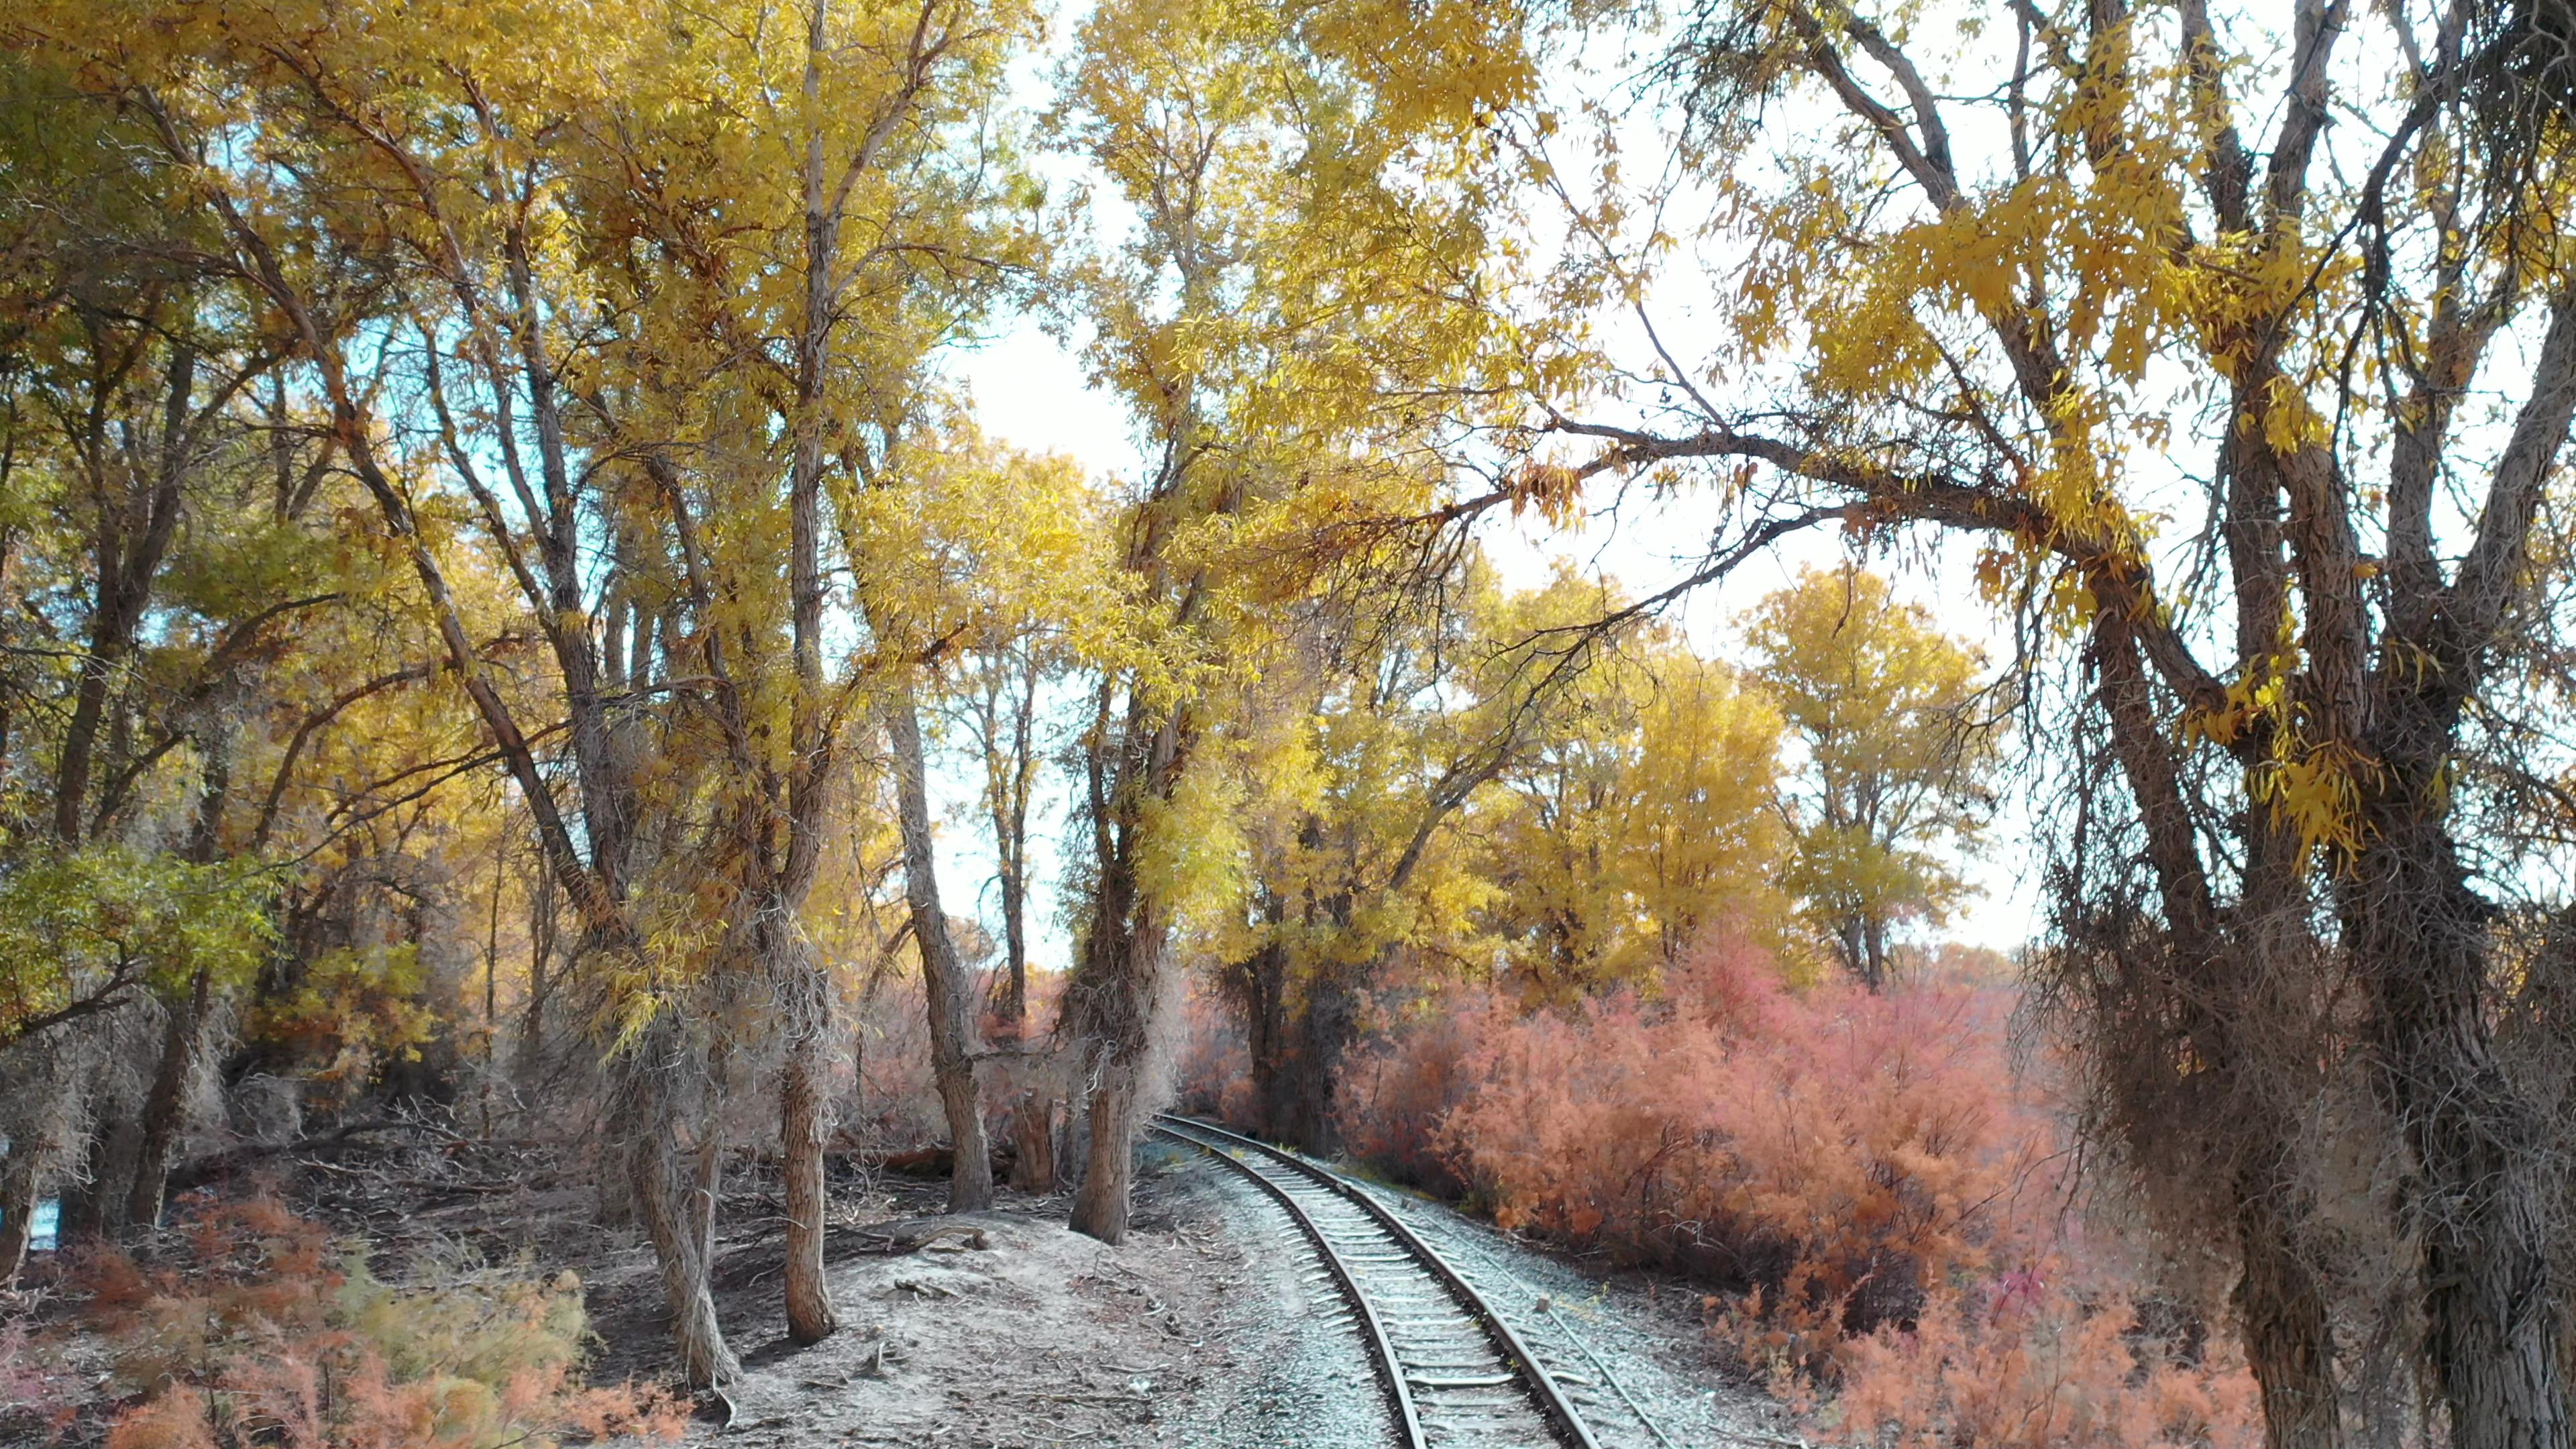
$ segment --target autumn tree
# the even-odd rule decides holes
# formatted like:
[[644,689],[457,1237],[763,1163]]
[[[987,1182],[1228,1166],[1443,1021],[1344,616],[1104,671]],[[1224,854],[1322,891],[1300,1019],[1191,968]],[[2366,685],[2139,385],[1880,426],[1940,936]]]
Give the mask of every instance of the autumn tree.
[[[13,1108],[5,1195],[13,1273],[34,1201],[66,1187],[73,1230],[154,1226],[218,1016],[253,992],[278,941],[279,882],[256,864],[280,794],[301,778],[293,748],[322,725],[288,725],[310,707],[339,619],[370,616],[397,654],[405,631],[384,628],[384,569],[332,528],[331,450],[308,439],[282,376],[288,344],[280,330],[232,305],[224,275],[203,265],[206,219],[163,204],[154,176],[130,162],[152,135],[143,119],[88,102],[61,56],[14,56],[0,64],[0,122],[11,163],[0,193],[7,362],[0,370],[0,581],[10,600],[0,687],[0,744],[12,782],[0,807],[0,928],[13,934],[0,971],[0,1064]],[[379,690],[427,678],[407,669]]]
[[1496,604],[1491,570],[1472,552],[1439,561],[1431,589],[1413,566],[1401,582],[1371,568],[1301,604],[1257,677],[1228,702],[1229,771],[1238,779],[1248,864],[1244,907],[1192,942],[1198,952],[1226,962],[1221,978],[1243,1012],[1258,1127],[1321,1154],[1334,1147],[1333,1098],[1343,1054],[1359,1034],[1372,993],[1394,986],[1402,961],[1462,955],[1473,932],[1471,913],[1487,891],[1458,835],[1467,807],[1554,719],[1530,691],[1561,693],[1560,682],[1478,632]]
[[[830,1331],[821,1280],[819,1043],[827,1039],[829,1001],[800,924],[861,660],[826,663],[825,549],[864,429],[1009,259],[980,247],[972,218],[1007,172],[942,170],[940,149],[982,110],[989,68],[1018,32],[1010,14],[949,6],[847,11],[817,3],[798,26],[657,24],[658,12],[363,14],[274,6],[227,19],[173,13],[148,48],[121,47],[80,7],[33,16],[34,35],[137,121],[166,185],[203,225],[197,255],[266,321],[422,596],[446,657],[545,847],[548,877],[580,917],[583,958],[612,986],[605,1041],[619,1064],[612,1114],[630,1151],[632,1196],[661,1257],[687,1376],[706,1384],[733,1372],[705,1285],[721,1115],[690,1083],[720,1082],[744,1022],[735,1004],[756,987],[786,1058],[780,1086],[792,1202],[790,1314],[801,1337]],[[522,616],[544,644],[547,688],[531,700],[483,652],[492,604]],[[713,95],[716,73],[767,78],[754,116],[652,99]],[[460,591],[459,531],[498,558],[515,598]],[[539,748],[559,711],[566,769]],[[709,234],[709,204],[744,224]]]
[[[1012,168],[954,166],[957,149],[1005,144],[987,102],[1008,51],[1032,22],[1024,9],[961,3],[847,7],[815,0],[793,35],[756,22],[689,33],[667,60],[685,75],[725,74],[761,98],[759,124],[743,127],[715,111],[614,131],[620,183],[598,205],[656,263],[624,274],[634,325],[587,404],[614,429],[601,445],[643,451],[641,515],[677,549],[679,582],[701,620],[741,906],[724,914],[749,934],[728,946],[767,977],[786,1051],[779,1090],[790,1221],[788,1291],[791,1334],[812,1343],[835,1327],[822,1276],[826,1051],[834,1038],[829,981],[802,922],[858,711],[877,688],[897,758],[899,832],[957,1158],[953,1207],[983,1207],[989,1196],[963,982],[932,871],[913,673],[939,636],[887,630],[889,599],[828,584],[840,567],[861,575],[873,550],[866,493],[884,481],[915,427],[930,354],[967,333],[1033,259],[1020,186]],[[871,625],[869,647],[833,647],[831,617],[847,611]],[[693,349],[696,371],[671,367],[673,340]]]
[[1499,942],[1510,982],[1528,1001],[1556,1002],[1615,985],[1652,985],[1710,927],[1724,922],[1755,939],[1779,940],[1785,902],[1773,880],[1783,843],[1774,808],[1780,720],[1760,693],[1741,687],[1726,666],[1698,658],[1683,640],[1637,616],[1607,633],[1595,625],[1635,607],[1616,586],[1561,573],[1547,588],[1519,597],[1488,626],[1504,658],[1561,659],[1571,666],[1522,751],[1498,775],[1496,788],[1471,823],[1486,858],[1493,898],[1481,914]]
[[[2274,15],[2211,6],[2027,5],[1956,27],[1889,6],[1763,2],[1692,7],[1665,56],[1669,186],[1559,184],[1574,224],[1567,288],[1643,318],[1625,365],[1572,333],[1530,351],[1527,491],[1643,470],[1705,479],[1726,520],[1702,576],[1788,532],[1831,523],[1872,539],[1923,528],[1981,547],[1985,593],[2073,643],[2081,674],[2070,713],[2099,753],[2065,829],[2055,900],[2060,988],[2100,1087],[2099,1112],[2185,1226],[2217,1227],[2240,1267],[2235,1303],[2275,1444],[2332,1445],[2343,1436],[2335,1282],[2352,1266],[2317,1220],[2327,1165],[2394,1154],[2424,1320],[2424,1365],[2456,1443],[2558,1446],[2569,1438],[2542,1097],[2498,1055],[2495,1021],[2515,982],[2496,949],[2499,902],[2527,879],[2506,862],[2472,876],[2461,833],[2479,781],[2512,776],[2511,746],[2475,724],[2524,687],[2523,630],[2555,615],[2564,574],[2545,532],[2576,387],[2576,296],[2567,285],[2559,32],[2545,7],[2299,4]],[[2316,1109],[2347,1062],[2398,1130],[2312,1152]],[[1721,297],[1725,325],[1685,351],[1655,278]],[[1507,125],[1540,180],[1559,177],[1547,117]],[[1593,363],[1601,390],[1581,398],[1563,377]]]
[[[1098,326],[1094,368],[1129,403],[1147,462],[1117,523],[1117,548],[1145,645],[1100,673],[1084,742],[1089,855],[1064,1027],[1082,1055],[1091,1145],[1073,1225],[1114,1243],[1126,1231],[1131,1153],[1164,1042],[1172,931],[1192,909],[1227,908],[1240,896],[1224,772],[1198,768],[1212,736],[1211,688],[1229,672],[1254,668],[1284,606],[1334,569],[1355,524],[1413,511],[1372,501],[1390,496],[1420,505],[1429,412],[1418,405],[1472,362],[1478,320],[1443,288],[1468,275],[1486,247],[1475,122],[1484,98],[1527,88],[1531,70],[1490,44],[1509,18],[1455,5],[1307,10],[1142,0],[1102,7],[1086,21],[1065,83],[1063,133],[1137,214],[1133,231],[1089,272],[1085,304]],[[1375,64],[1386,45],[1459,62],[1433,75]]]
[[[1065,460],[1013,454],[982,439],[970,423],[926,398],[914,402],[916,415],[888,431],[890,448],[862,472],[867,491],[850,512],[851,546],[864,617],[886,664],[883,715],[890,750],[912,946],[923,964],[935,1081],[948,1122],[953,1156],[951,1210],[989,1207],[993,1185],[982,1110],[980,1007],[968,960],[959,948],[938,879],[929,789],[924,697],[937,704],[953,641],[1058,638],[1074,649],[1096,649],[1121,626],[1083,479]],[[1020,752],[1015,763],[987,757],[988,793],[1001,846],[1015,863],[1026,859],[1026,794],[1035,762],[1024,733],[1015,742],[988,742],[986,748]],[[1025,953],[1025,920],[1018,920],[1010,946]],[[1033,694],[1015,707],[1035,710]]]
[[1938,631],[1922,607],[1897,603],[1886,581],[1862,569],[1807,570],[1788,588],[1766,598],[1750,619],[1746,640],[1757,662],[1756,676],[1804,755],[1793,786],[1783,791],[1796,864],[1788,882],[1852,975],[1874,991],[1887,980],[1891,926],[1915,920],[1937,925],[1968,889],[1950,864],[1957,851],[1974,844],[1990,804],[2000,706],[1981,690],[1974,653]]

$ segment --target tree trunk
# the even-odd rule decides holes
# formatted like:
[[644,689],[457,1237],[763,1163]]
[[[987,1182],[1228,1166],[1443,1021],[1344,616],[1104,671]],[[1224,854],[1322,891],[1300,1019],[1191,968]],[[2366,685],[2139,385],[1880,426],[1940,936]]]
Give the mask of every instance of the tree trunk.
[[1288,1134],[1294,1113],[1295,1075],[1287,998],[1288,952],[1283,942],[1268,941],[1239,967],[1244,989],[1247,1044],[1253,1087],[1253,1128],[1266,1137],[1278,1139]]
[[109,683],[122,662],[123,643],[118,626],[103,614],[88,652],[83,655],[72,715],[65,729],[56,771],[55,834],[66,843],[77,844],[82,837],[98,730],[104,715]]
[[34,1215],[49,1182],[57,1175],[58,1158],[65,1149],[65,1137],[79,1115],[81,1086],[57,1076],[37,1089],[54,1093],[45,1111],[36,1114],[24,1139],[12,1143],[10,1153],[0,1160],[0,1227],[0,1291],[13,1287],[29,1250],[33,1234]]
[[1299,1039],[1294,1055],[1296,1070],[1293,1116],[1289,1124],[1289,1140],[1309,1154],[1330,1157],[1339,1148],[1331,1112],[1340,1059],[1357,1032],[1358,993],[1343,969],[1319,972],[1309,984],[1299,1022]]
[[2468,885],[2452,844],[2438,822],[2411,811],[2383,813],[2351,885],[2363,925],[2360,944],[2377,999],[2376,1037],[2386,1092],[2402,1123],[2414,1159],[2410,1206],[2421,1227],[2427,1357],[2450,1417],[2451,1443],[2484,1449],[2564,1449],[2571,1443],[2558,1304],[2549,1255],[2553,1209],[2548,1170],[2556,1146],[2542,1116],[2497,1059],[2488,1009],[2487,904]]
[[786,1234],[785,1305],[791,1341],[811,1345],[831,1335],[839,1327],[826,1280],[824,1252],[828,1199],[824,1151],[828,1130],[823,1089],[825,1046],[829,1024],[827,985],[818,966],[809,959],[795,968],[803,979],[785,1062],[781,1090],[782,1159],[787,1223]]
[[992,1203],[992,1178],[974,1063],[973,992],[948,930],[937,886],[934,847],[927,801],[924,752],[915,704],[907,687],[888,709],[888,730],[895,757],[898,797],[898,822],[905,868],[906,898],[916,946],[923,964],[934,1081],[941,1099],[955,1154],[948,1210],[955,1212],[982,1210]]
[[1878,964],[1869,948],[1867,922],[1859,914],[1844,918],[1836,935],[1836,946],[1846,968],[1864,988],[1875,994],[1883,984],[1878,974]]
[[172,1149],[184,1118],[186,1088],[202,1044],[210,990],[209,972],[202,968],[195,973],[187,1002],[170,1004],[160,1063],[144,1104],[140,1122],[140,1146],[134,1178],[127,1198],[126,1219],[131,1228],[147,1231],[158,1225],[164,1205],[165,1187]]
[[658,1020],[621,1062],[619,1117],[629,1162],[633,1206],[655,1250],[683,1378],[693,1388],[718,1388],[740,1376],[741,1365],[726,1343],[711,1294],[709,1245],[712,1228],[714,1133],[703,1136],[695,1182],[684,1181],[672,1138],[673,1106],[664,1077],[675,1069],[682,1050],[675,1027]]
[[14,1287],[30,1248],[39,1181],[44,1165],[33,1148],[21,1148],[0,1161],[0,1215],[0,1291]]
[[552,986],[549,970],[557,935],[556,897],[550,856],[542,847],[535,853],[529,895],[529,930],[530,946],[529,985],[515,1058],[514,1074],[523,1084],[534,1080],[543,1068],[546,1011]]
[[2259,1385],[2265,1420],[2267,1449],[2337,1449],[2342,1437],[2337,1389],[2333,1379],[2334,1347],[2327,1305],[2313,1271],[2293,1245],[2294,1224],[2269,1206],[2267,1194],[2279,1190],[2277,1185],[2253,1180],[2252,1173],[2239,1173],[2238,1242],[2242,1263],[2235,1298],[2249,1366]]
[[1055,1136],[1060,1100],[1051,1089],[1037,1088],[1024,1092],[1017,1101],[1012,1128],[1015,1152],[1010,1185],[1022,1191],[1036,1193],[1052,1192],[1056,1185],[1055,1158]]
[[93,1123],[82,1144],[83,1164],[78,1178],[61,1193],[59,1229],[65,1240],[103,1236],[117,1221],[118,1206],[111,1185],[116,1154],[112,1128],[106,1123]]
[[684,1381],[694,1388],[720,1387],[740,1376],[740,1363],[725,1342],[711,1294],[708,1262],[690,1214],[685,1208],[669,1143],[657,1137],[634,1145],[633,1203],[655,1248]]
[[1138,1126],[1138,1093],[1131,1071],[1111,1066],[1091,1093],[1088,1109],[1089,1141],[1085,1175],[1070,1212],[1069,1227],[1113,1246],[1122,1242],[1130,1220],[1133,1162],[1132,1145]]
[[[2216,1153],[2232,1153],[2240,1165],[2229,1179],[2213,1184],[2210,1210],[2231,1213],[2241,1267],[2235,1300],[2249,1363],[2263,1397],[2268,1449],[2336,1449],[2341,1441],[2341,1402],[2334,1376],[2334,1341],[2324,1290],[2304,1253],[2314,1206],[2298,1190],[2299,1114],[2310,1096],[2262,1079],[2259,1055],[2245,1044],[2247,1031],[2290,1027],[2250,989],[2263,973],[2243,970],[2243,959],[2281,958],[2305,942],[2306,900],[2295,839],[2258,813],[2246,833],[2248,865],[2231,932],[2222,925],[2194,839],[2192,816],[2167,739],[2155,720],[2142,656],[2123,616],[2107,614],[2097,625],[2091,657],[2101,673],[2101,701],[2123,777],[2137,806],[2163,911],[2158,950],[2168,953],[2173,980],[2156,993],[2155,1008],[2181,1026],[2209,1092],[2201,1111],[2172,1112],[2172,1097],[2151,1098],[2131,1120],[2129,1133],[2187,1131]],[[2161,1028],[2145,1040],[2126,1033],[2116,1039],[2115,1053],[2145,1052],[2152,1071],[2170,1072],[2172,1043]]]
[[1085,945],[1083,967],[1072,988],[1071,1010],[1092,1083],[1086,1114],[1090,1137],[1083,1178],[1071,1210],[1070,1227],[1112,1245],[1122,1242],[1130,1217],[1134,1140],[1139,1130],[1158,1040],[1165,930],[1158,912],[1142,902],[1130,859],[1120,855],[1110,876],[1101,883],[1098,914]]

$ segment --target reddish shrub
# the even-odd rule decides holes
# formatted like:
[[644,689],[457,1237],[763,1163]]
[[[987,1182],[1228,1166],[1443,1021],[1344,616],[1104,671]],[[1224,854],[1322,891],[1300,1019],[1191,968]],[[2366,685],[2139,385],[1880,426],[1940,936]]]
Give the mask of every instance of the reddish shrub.
[[2241,1363],[2178,1363],[2153,1337],[2140,1333],[2130,1304],[2116,1296],[2088,1305],[2032,1269],[1991,1282],[1981,1294],[1936,1293],[1911,1332],[1888,1327],[1845,1346],[1833,1415],[1848,1440],[1937,1449],[1967,1444],[2005,1449],[2249,1449],[2262,1442],[2258,1388]]
[[[1791,992],[1759,951],[1721,937],[1669,975],[1660,1000],[1622,993],[1528,1014],[1486,993],[1459,992],[1356,1059],[1339,1096],[1340,1127],[1354,1152],[1416,1182],[1448,1179],[1491,1208],[1497,1221],[1572,1246],[1681,1272],[1736,1295],[1716,1324],[1750,1362],[1790,1390],[1841,1385],[1840,1423],[1858,1439],[1970,1445],[2229,1442],[2253,1419],[2236,1370],[2167,1362],[2136,1334],[2113,1260],[2067,1234],[2057,1119],[2017,1085],[2006,1055],[2009,989],[1923,982],[1875,996],[1846,986]],[[2072,1254],[2094,1255],[2080,1295],[2066,1264]]]
[[945,1116],[934,1086],[925,1003],[918,977],[903,976],[881,984],[863,995],[856,1006],[852,1037],[856,1050],[855,1110],[845,1116],[840,1130],[855,1142],[870,1146],[903,1147],[947,1139]]
[[[120,1378],[149,1397],[116,1419],[107,1449],[208,1449],[244,1443],[277,1443],[301,1449],[548,1449],[569,1439],[632,1435],[676,1442],[685,1424],[685,1407],[656,1391],[584,1388],[577,1379],[586,1327],[579,1280],[567,1272],[549,1281],[479,1277],[397,1290],[374,1279],[359,1253],[341,1254],[322,1229],[265,1200],[218,1206],[188,1224],[189,1253],[181,1265],[149,1275],[150,1295],[113,1319]],[[102,1282],[131,1281],[131,1274],[109,1270]]]
[[1348,1153],[1397,1179],[1451,1197],[1467,1196],[1468,1186],[1443,1142],[1445,1121],[1479,1088],[1480,1052],[1486,1040],[1508,1029],[1517,1017],[1488,992],[1463,991],[1425,1003],[1395,1036],[1349,1054],[1336,1090],[1336,1125]]
[[1724,972],[1710,993],[1684,977],[1667,1000],[1650,1004],[1624,993],[1525,1017],[1489,997],[1464,1002],[1399,1052],[1378,1054],[1353,1078],[1344,1113],[1352,1144],[1420,1177],[1423,1156],[1443,1161],[1510,1227],[1527,1227],[1570,1245],[1684,1270],[1721,1287],[1764,1292],[1776,1317],[1795,1309],[1833,1312],[1836,1327],[1863,1331],[1911,1316],[1926,1279],[1980,1266],[2010,1217],[2014,1167],[2034,1154],[2009,1129],[1997,1035],[1980,1027],[1981,1002],[1958,994],[1765,993]]

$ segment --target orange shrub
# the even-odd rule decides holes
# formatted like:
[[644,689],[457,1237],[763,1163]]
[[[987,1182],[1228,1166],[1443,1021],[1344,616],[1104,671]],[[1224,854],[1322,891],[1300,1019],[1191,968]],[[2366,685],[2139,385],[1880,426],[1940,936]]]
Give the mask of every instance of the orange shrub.
[[358,1251],[342,1255],[320,1227],[264,1200],[218,1206],[189,1223],[189,1254],[181,1266],[146,1276],[119,1260],[100,1263],[97,1280],[111,1290],[144,1286],[145,1296],[114,1313],[119,1378],[148,1397],[115,1420],[107,1449],[208,1449],[270,1442],[300,1449],[548,1449],[567,1440],[633,1435],[676,1442],[685,1424],[685,1407],[659,1392],[585,1388],[577,1378],[587,1332],[578,1279],[566,1272],[549,1281],[475,1278],[400,1291],[374,1279]]
[[[1839,1425],[1854,1441],[2009,1446],[2234,1442],[2253,1416],[2236,1369],[2169,1361],[2133,1327],[2114,1257],[2070,1235],[2057,1118],[2017,1085],[2007,1057],[2008,988],[1921,983],[1875,995],[1840,985],[1793,993],[1761,952],[1721,936],[1668,975],[1660,1000],[1619,993],[1530,1014],[1486,992],[1459,992],[1353,1061],[1338,1098],[1339,1123],[1352,1152],[1417,1182],[1454,1184],[1491,1209],[1498,1223],[1625,1262],[1674,1270],[1734,1295],[1715,1327],[1794,1398],[1813,1386],[1840,1387]],[[2067,1268],[2068,1254],[2089,1256],[2082,1275]]]
[[2088,1305],[2032,1270],[2000,1280],[1981,1295],[1935,1294],[1911,1332],[1888,1327],[1845,1346],[1833,1415],[1848,1440],[1925,1449],[1969,1445],[2008,1449],[2250,1449],[2263,1442],[2257,1386],[2240,1363],[2179,1361],[2139,1328],[2129,1303],[2116,1297]]
[[1346,1151],[1398,1180],[1454,1198],[1469,1194],[1443,1136],[1448,1114],[1468,1101],[1480,1084],[1477,1074],[1487,1067],[1480,1055],[1485,1042],[1514,1025],[1517,1014],[1507,1011],[1488,993],[1464,990],[1430,1004],[1434,1008],[1394,1038],[1348,1055],[1336,1090],[1336,1126]]
[[1509,1227],[1526,1227],[1576,1247],[1679,1269],[1720,1287],[1764,1292],[1777,1317],[1795,1310],[1828,1311],[1851,1332],[1911,1317],[1927,1279],[1980,1266],[2011,1223],[2018,1169],[2038,1154],[2007,1101],[1998,1034],[1985,1020],[2001,1007],[1964,993],[1921,991],[1876,997],[1836,989],[1794,996],[1728,963],[1701,962],[1652,1004],[1626,992],[1525,1016],[1492,996],[1467,996],[1392,1051],[1373,1054],[1346,1083],[1342,1121],[1353,1149],[1421,1178],[1426,1156],[1442,1162]]

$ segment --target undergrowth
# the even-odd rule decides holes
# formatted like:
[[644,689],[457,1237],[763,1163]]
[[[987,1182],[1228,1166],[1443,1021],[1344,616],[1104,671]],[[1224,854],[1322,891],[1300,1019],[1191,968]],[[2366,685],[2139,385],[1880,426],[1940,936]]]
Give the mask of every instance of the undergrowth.
[[1654,1001],[1623,993],[1534,1013],[1490,992],[1460,992],[1436,1002],[1355,1060],[1340,1086],[1340,1126],[1351,1152],[1398,1176],[1488,1206],[1499,1224],[1614,1260],[1681,1273],[1708,1287],[1712,1329],[1832,1440],[1956,1449],[2256,1444],[2260,1421],[2252,1382],[2222,1340],[2196,1333],[2184,1341],[2143,1331],[2131,1303],[2152,1293],[2119,1243],[2091,1235],[2064,1174],[2060,1118],[2021,1085],[2007,1057],[2008,989],[1919,983],[1875,995],[1842,986],[1790,991],[1760,951],[1721,936],[1672,973]]
[[119,1385],[138,1401],[115,1419],[107,1449],[244,1449],[255,1444],[307,1449],[532,1449],[625,1436],[675,1443],[685,1423],[687,1406],[656,1389],[586,1387],[580,1375],[588,1332],[579,1279],[567,1272],[548,1279],[449,1271],[422,1285],[395,1287],[376,1278],[361,1252],[335,1244],[322,1227],[262,1198],[209,1207],[185,1223],[186,1249],[172,1265],[148,1270],[122,1254],[104,1253],[85,1265],[83,1283],[112,1334]]

